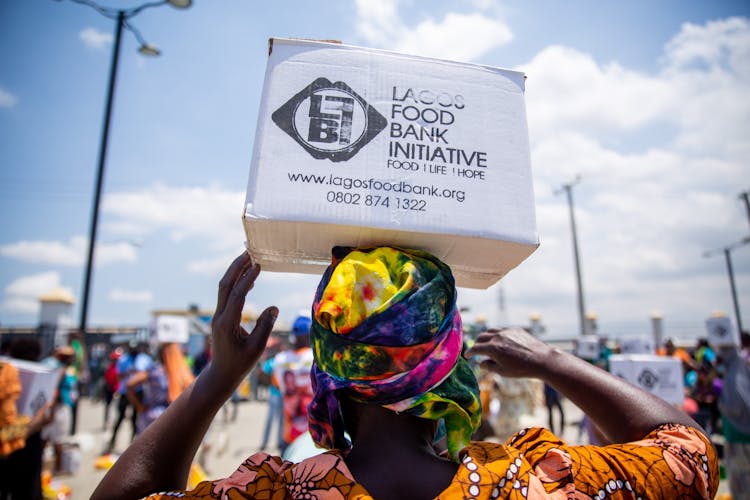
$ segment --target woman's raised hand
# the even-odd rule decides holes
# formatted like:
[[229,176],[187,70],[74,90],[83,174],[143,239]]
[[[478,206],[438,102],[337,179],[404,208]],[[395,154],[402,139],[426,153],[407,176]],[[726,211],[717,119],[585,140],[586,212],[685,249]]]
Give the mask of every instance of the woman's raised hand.
[[539,369],[544,367],[545,358],[554,349],[520,328],[508,328],[503,330],[490,329],[480,334],[477,338],[475,343],[466,353],[467,357],[474,356],[484,356],[488,358],[481,363],[484,368],[498,373],[504,376],[515,377],[540,377]]
[[213,353],[210,369],[224,380],[235,385],[251,370],[262,354],[278,314],[278,309],[272,306],[264,310],[258,318],[252,332],[248,333],[240,324],[246,295],[253,286],[260,272],[260,265],[253,263],[247,252],[243,252],[229,267],[219,284],[217,307],[212,321]]

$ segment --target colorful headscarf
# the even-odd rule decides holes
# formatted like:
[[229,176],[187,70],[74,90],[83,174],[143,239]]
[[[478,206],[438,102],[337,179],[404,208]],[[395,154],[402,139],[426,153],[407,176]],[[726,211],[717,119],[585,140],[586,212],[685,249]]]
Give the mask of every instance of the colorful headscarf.
[[426,252],[385,247],[358,250],[337,246],[333,251],[333,261],[324,274],[314,299],[311,341],[315,360],[312,371],[314,398],[308,409],[310,431],[315,442],[325,448],[348,449],[351,445],[344,435],[344,427],[336,390],[356,401],[380,405],[391,410],[433,420],[445,420],[449,454],[455,459],[480,423],[481,411],[477,381],[462,356],[462,324],[456,305],[456,293],[453,276],[448,266]]

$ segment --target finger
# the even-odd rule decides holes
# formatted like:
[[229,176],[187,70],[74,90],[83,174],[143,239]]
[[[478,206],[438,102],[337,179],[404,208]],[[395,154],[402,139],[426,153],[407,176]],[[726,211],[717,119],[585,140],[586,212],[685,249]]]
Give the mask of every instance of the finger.
[[271,333],[279,312],[275,306],[271,306],[264,310],[258,318],[254,327],[250,335],[253,346],[259,354],[264,350],[268,339]]
[[219,316],[223,311],[227,301],[228,296],[234,285],[238,276],[240,276],[243,270],[250,264],[252,260],[250,256],[247,252],[244,252],[234,260],[225,273],[219,283],[217,305],[214,317]]
[[474,345],[465,352],[465,357],[469,358],[476,355],[489,355],[492,350],[492,346],[487,343],[480,343],[479,338],[478,338]]
[[229,292],[226,301],[223,312],[221,314],[221,321],[233,326],[239,324],[247,293],[252,287],[256,279],[260,272],[260,267],[257,263],[246,268],[240,277],[236,281]]
[[489,341],[497,336],[500,330],[493,329],[489,329],[481,332],[477,337],[475,343],[485,343]]

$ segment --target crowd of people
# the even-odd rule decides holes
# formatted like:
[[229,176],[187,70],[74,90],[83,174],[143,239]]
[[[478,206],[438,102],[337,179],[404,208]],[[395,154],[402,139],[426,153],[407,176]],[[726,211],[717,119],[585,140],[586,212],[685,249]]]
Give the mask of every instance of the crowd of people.
[[[239,323],[239,310],[260,269],[243,253],[223,278],[212,329],[202,352],[191,360],[177,344],[124,344],[109,351],[97,395],[103,401],[103,428],[113,425],[103,454],[114,452],[123,421],[131,422],[130,444],[96,490],[93,498],[221,498],[233,491],[250,498],[270,498],[286,490],[285,499],[334,494],[344,498],[538,498],[559,494],[600,498],[618,491],[632,496],[712,498],[718,486],[718,446],[733,492],[750,491],[750,336],[743,334],[741,349],[715,349],[703,340],[688,349],[667,341],[659,354],[681,359],[686,390],[684,405],[680,409],[627,384],[603,370],[611,348],[602,349],[602,359],[590,362],[552,347],[520,329],[488,330],[466,344],[450,269],[428,253],[385,247],[365,250],[339,249],[314,296],[312,313],[295,319],[288,339],[270,335],[278,311],[272,306],[262,313],[249,334]],[[20,391],[10,363],[0,363],[2,498],[42,498],[38,488],[42,449],[51,445],[55,455],[54,471],[61,471],[62,444],[75,429],[75,415],[86,352],[68,342],[41,362],[61,372],[55,399],[30,418],[14,414],[9,403]],[[201,483],[192,491],[184,491],[186,475],[193,460],[204,463],[215,414],[238,401],[238,384],[252,379],[251,397],[267,402],[267,418],[257,430],[263,437],[260,447],[228,478]],[[571,447],[562,440],[567,423],[563,402],[566,397],[586,414],[583,422],[568,422],[589,427],[589,443]],[[16,341],[5,354],[38,362],[39,347]],[[305,437],[322,449],[301,458],[290,449]],[[542,406],[548,408],[548,428],[527,428],[535,420],[526,418]]]

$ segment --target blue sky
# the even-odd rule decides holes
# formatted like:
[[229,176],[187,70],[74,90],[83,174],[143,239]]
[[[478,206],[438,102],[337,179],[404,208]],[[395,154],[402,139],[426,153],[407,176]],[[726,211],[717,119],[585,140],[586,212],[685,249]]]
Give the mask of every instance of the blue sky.
[[[702,253],[740,240],[750,232],[749,220],[738,194],[750,188],[750,7],[746,2],[442,1],[198,1],[185,12],[165,6],[146,10],[131,20],[146,40],[163,50],[160,58],[143,58],[131,33],[124,33],[112,124],[89,318],[89,324],[146,324],[153,309],[214,306],[216,283],[231,258],[243,249],[241,217],[269,36],[339,39],[346,43],[523,70],[528,76],[526,94],[540,249],[496,286],[484,291],[462,289],[458,297],[470,320],[482,314],[491,323],[527,323],[530,314],[540,313],[551,336],[573,335],[577,328],[575,284],[567,204],[554,190],[580,173],[582,181],[574,190],[587,309],[597,315],[601,331],[617,337],[648,333],[651,312],[662,313],[668,336],[700,336],[704,319],[717,310],[733,313],[727,273],[722,255],[703,259]],[[86,6],[67,1],[33,0],[0,2],[0,207],[3,215],[0,242],[0,324],[33,326],[37,318],[37,296],[58,285],[81,297],[83,270],[114,23]],[[315,276],[265,273],[247,301],[255,311],[275,303],[286,322],[308,306],[316,281]],[[731,253],[745,325],[750,324],[750,248],[750,244]],[[501,287],[506,309],[497,307]]]

